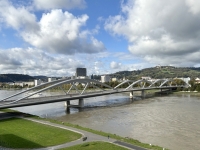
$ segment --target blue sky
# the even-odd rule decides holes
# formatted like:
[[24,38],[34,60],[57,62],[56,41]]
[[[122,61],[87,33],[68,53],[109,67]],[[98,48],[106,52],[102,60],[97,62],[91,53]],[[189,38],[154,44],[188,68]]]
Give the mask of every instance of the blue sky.
[[34,75],[59,76],[69,76],[74,75],[76,67],[86,67],[88,75],[95,74],[104,74],[127,70],[131,71],[159,65],[171,65],[179,67],[200,67],[200,2],[193,0],[170,0],[166,1],[154,0],[63,0],[0,0],[0,73],[16,73]]

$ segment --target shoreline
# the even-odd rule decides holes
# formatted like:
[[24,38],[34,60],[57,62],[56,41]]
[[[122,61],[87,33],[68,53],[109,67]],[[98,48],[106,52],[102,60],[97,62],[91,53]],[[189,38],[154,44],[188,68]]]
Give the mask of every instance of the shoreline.
[[[150,145],[146,143],[142,143],[139,141],[131,138],[125,137],[125,138],[115,134],[108,133],[101,131],[94,130],[89,128],[81,127],[83,126],[76,125],[66,122],[62,122],[58,120],[55,120],[47,118],[41,118],[41,117],[29,114],[20,112],[18,111],[7,109],[3,109],[5,110],[1,110],[0,109],[0,114],[2,114],[1,112],[6,113],[7,113],[6,115],[10,114],[11,115],[10,118],[16,117],[27,118],[28,118],[40,121],[48,122],[53,123],[59,125],[63,125],[67,127],[70,127],[87,132],[89,132],[96,135],[107,137],[109,134],[110,138],[117,140],[118,141],[119,141],[131,144],[134,146],[135,144],[136,148],[138,146],[145,149],[145,148],[155,150],[162,150],[163,148],[159,146],[155,145]],[[8,118],[10,117],[8,116],[7,116]],[[6,117],[5,119],[7,119]],[[167,150],[166,148],[165,150]]]

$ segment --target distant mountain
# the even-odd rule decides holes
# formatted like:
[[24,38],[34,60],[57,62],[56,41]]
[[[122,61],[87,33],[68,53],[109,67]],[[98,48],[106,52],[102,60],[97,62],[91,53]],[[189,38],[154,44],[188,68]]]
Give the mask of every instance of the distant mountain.
[[34,81],[35,78],[31,76],[27,75],[19,74],[0,74],[0,82],[10,82],[25,81]]

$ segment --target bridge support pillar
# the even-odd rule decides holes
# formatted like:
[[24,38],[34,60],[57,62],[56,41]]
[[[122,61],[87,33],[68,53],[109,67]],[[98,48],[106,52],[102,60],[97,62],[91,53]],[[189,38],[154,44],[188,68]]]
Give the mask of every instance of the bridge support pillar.
[[65,104],[66,108],[67,107],[70,105],[70,101],[66,101]]
[[142,90],[141,93],[141,97],[144,98],[145,98],[145,90]]
[[133,91],[131,91],[130,94],[130,98],[133,98]]
[[82,107],[80,108],[84,107],[84,99],[82,98],[80,99],[79,100],[79,107]]

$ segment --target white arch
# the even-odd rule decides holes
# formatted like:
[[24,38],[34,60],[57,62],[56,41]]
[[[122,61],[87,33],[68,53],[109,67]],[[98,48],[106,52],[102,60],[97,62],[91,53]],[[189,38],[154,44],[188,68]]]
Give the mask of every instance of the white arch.
[[116,89],[120,86],[126,83],[135,82],[131,80],[126,80],[122,82],[121,83],[114,87],[114,89]]
[[153,87],[151,86],[154,85],[159,82],[161,81],[165,81],[165,79],[157,79],[153,82],[152,83],[149,87]]
[[169,82],[173,80],[171,79],[167,79],[162,83],[161,84],[159,87],[162,87],[164,84]]
[[143,85],[143,89],[145,87],[146,83],[150,83],[151,85],[151,82],[147,80],[141,79],[142,80],[138,80],[134,82],[126,88],[126,90],[130,88],[136,84],[141,83],[143,82],[144,84]]
[[[29,97],[34,95],[38,93],[40,93],[47,90],[52,88],[57,87],[64,84],[68,84],[72,83],[73,84],[78,82],[79,83],[87,83],[85,84],[93,82],[94,83],[104,86],[108,88],[113,89],[112,87],[108,85],[95,80],[89,79],[73,79],[71,80],[67,80],[61,81],[59,82],[54,84],[42,89],[35,92],[31,94],[16,100],[6,104],[9,104],[14,103]],[[83,94],[84,90],[85,92],[85,87],[83,90],[83,92],[79,93],[80,95]],[[21,91],[20,94],[22,93]],[[9,96],[12,97],[14,96]],[[28,89],[27,91],[29,91]]]

